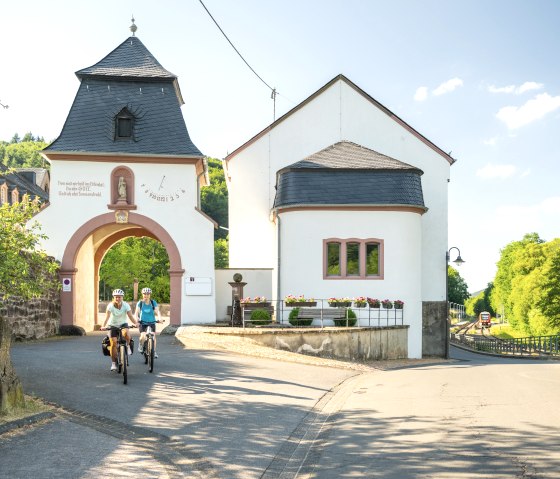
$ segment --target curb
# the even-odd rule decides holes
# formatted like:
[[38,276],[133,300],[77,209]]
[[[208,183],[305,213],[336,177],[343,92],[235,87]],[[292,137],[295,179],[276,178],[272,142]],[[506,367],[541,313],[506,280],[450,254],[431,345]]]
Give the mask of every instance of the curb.
[[0,435],[13,430],[27,426],[35,424],[43,420],[47,419],[51,419],[57,416],[54,412],[46,412],[40,413],[30,416],[16,420],[0,425]]

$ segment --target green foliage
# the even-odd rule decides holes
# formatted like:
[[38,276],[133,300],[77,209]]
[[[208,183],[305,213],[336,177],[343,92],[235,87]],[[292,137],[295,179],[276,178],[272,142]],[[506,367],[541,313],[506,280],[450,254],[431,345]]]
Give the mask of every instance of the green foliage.
[[[201,189],[201,205],[202,211],[216,221],[219,225],[227,228],[228,222],[228,193],[222,164],[220,160],[210,158],[208,161],[210,185]],[[220,239],[225,239],[227,235],[227,230],[219,228],[215,230],[215,240]]]
[[455,303],[459,304],[463,304],[470,296],[467,284],[456,269],[449,265],[448,266],[448,300]]
[[524,235],[523,240],[510,243],[502,250],[494,285],[494,290],[491,295],[492,306],[496,309],[504,306],[505,314],[511,326],[516,331],[528,335],[556,334],[560,329],[560,238],[546,243],[535,233]]
[[55,261],[39,248],[40,241],[46,238],[40,231],[39,223],[31,220],[39,210],[39,206],[32,202],[23,202],[12,205],[6,204],[0,205],[0,277],[1,293],[8,296],[13,295],[27,298],[44,296],[47,291],[56,289],[58,285],[57,271],[59,266]]
[[289,317],[288,319],[290,324],[293,326],[308,326],[312,324],[313,320],[314,319],[310,318],[298,319],[299,312],[300,308],[293,308],[290,312]]
[[133,299],[133,288],[135,277],[139,282],[139,292],[144,287],[151,287],[153,299],[161,303],[166,303],[170,301],[169,268],[169,259],[163,244],[153,239],[145,237],[139,238],[129,237],[115,244],[106,254],[101,264],[99,278],[111,290],[119,287],[125,291],[125,300],[129,301]]
[[229,264],[229,256],[228,239],[219,238],[214,241],[214,250],[215,268],[227,268]]
[[45,148],[47,144],[42,137],[34,137],[31,132],[27,132],[21,141],[19,135],[15,134],[10,143],[3,142],[0,146],[0,162],[11,168],[34,167],[44,168],[48,167],[48,163],[41,156],[39,151]]
[[252,324],[259,325],[265,325],[271,323],[271,317],[269,312],[265,309],[256,309],[251,312],[250,319]]
[[491,316],[495,316],[495,313],[491,305],[490,298],[491,292],[493,288],[493,283],[489,283],[486,289],[480,292],[478,295],[469,297],[465,302],[465,310],[467,315],[477,317],[481,312],[485,311],[489,312]]
[[333,319],[335,326],[341,327],[352,326],[354,326],[355,325],[357,321],[357,317],[355,313],[352,309],[347,308],[346,311],[346,317],[349,319]]

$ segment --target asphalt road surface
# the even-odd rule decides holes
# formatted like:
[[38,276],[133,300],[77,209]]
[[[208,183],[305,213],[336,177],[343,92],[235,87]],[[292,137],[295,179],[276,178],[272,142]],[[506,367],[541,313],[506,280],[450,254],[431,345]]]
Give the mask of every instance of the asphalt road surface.
[[183,477],[248,478],[452,478],[560,478],[560,362],[503,359],[475,355],[452,348],[453,360],[431,363],[412,363],[394,368],[364,372],[294,363],[202,349],[188,349],[172,336],[159,336],[157,368],[151,375],[136,352],[132,357],[128,385],[122,385],[122,376],[109,372],[109,360],[101,354],[99,335],[17,344],[12,348],[12,358],[27,392],[61,405],[56,418],[23,430],[0,436],[0,477],[21,478],[94,478],[98,477],[175,478]]

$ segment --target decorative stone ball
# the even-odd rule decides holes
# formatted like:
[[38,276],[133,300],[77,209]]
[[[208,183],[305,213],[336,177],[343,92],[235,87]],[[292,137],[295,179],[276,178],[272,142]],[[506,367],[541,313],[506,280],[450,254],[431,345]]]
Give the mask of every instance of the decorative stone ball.
[[235,273],[233,276],[233,278],[234,282],[238,283],[242,281],[243,278],[241,274],[239,273]]

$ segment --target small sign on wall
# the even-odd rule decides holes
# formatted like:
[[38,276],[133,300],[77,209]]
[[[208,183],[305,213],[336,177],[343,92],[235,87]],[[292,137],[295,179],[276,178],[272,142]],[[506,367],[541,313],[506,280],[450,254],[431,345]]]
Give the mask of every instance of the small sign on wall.
[[203,277],[186,277],[185,280],[185,294],[190,296],[201,295],[212,295],[212,279]]
[[71,278],[64,278],[62,281],[62,291],[65,292],[71,292],[72,288],[71,287]]

